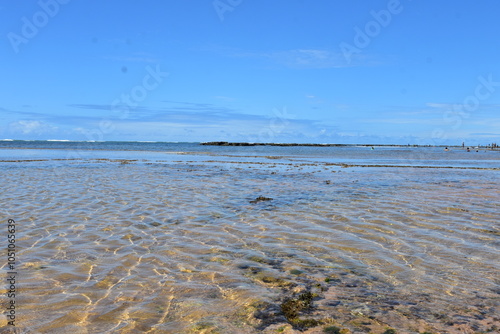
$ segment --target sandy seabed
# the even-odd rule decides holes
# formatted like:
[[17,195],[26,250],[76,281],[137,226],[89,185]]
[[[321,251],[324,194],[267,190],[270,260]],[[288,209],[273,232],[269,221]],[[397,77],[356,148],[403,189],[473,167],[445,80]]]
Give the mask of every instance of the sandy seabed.
[[[139,161],[114,160],[2,162],[1,220],[15,219],[16,223],[17,270],[16,333],[447,333],[494,333],[500,330],[499,302],[500,298],[498,251],[500,244],[498,170],[438,168],[353,167],[332,164],[291,162],[277,157],[265,163],[189,162],[154,163]],[[1,332],[13,332],[5,317],[0,317]],[[4,296],[1,306],[5,311],[9,300]],[[2,271],[7,274],[6,257]]]

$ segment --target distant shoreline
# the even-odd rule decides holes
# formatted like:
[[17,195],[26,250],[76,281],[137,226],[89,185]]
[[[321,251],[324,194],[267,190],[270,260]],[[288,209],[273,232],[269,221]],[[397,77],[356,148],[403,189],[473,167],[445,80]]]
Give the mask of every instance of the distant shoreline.
[[[355,146],[376,147],[386,146],[399,147],[404,147],[419,146],[417,145],[412,145],[390,144],[331,144],[309,143],[260,143],[238,142],[215,141],[211,142],[203,142],[199,145],[216,146],[301,146],[334,147],[351,147]],[[421,145],[421,147],[431,147],[431,145]]]
[[432,144],[373,144],[367,143],[361,144],[351,143],[347,144],[335,143],[279,143],[269,142],[265,143],[257,142],[236,142],[220,141],[198,142],[185,142],[151,141],[83,141],[61,140],[30,140],[8,139],[0,139],[0,149],[24,149],[41,148],[36,146],[41,144],[51,146],[43,148],[52,149],[67,148],[73,145],[88,145],[88,149],[94,149],[103,145],[112,144],[132,144],[151,145],[156,146],[166,144],[188,144],[206,146],[232,146],[243,147],[264,146],[287,147],[379,147],[410,148],[444,148],[465,150],[468,148],[472,150],[480,149],[483,150],[500,151],[500,147],[489,144],[485,145],[470,145],[466,146],[458,145]]
[[[461,148],[465,149],[468,147],[474,149],[478,146],[467,146],[463,147],[462,145],[428,145],[406,144],[408,145],[400,144],[329,144],[307,143],[260,143],[238,142],[213,141],[211,142],[201,142],[200,145],[213,146],[282,146],[286,147],[293,146],[320,147],[354,147],[358,146],[365,147],[436,147]],[[479,146],[479,148],[484,149],[492,149],[491,146]]]

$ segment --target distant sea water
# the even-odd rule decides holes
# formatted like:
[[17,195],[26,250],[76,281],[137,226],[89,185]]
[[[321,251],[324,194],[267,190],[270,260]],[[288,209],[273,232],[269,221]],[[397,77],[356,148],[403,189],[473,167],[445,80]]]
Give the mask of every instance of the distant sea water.
[[15,271],[15,296],[7,297],[12,285],[4,280],[1,303],[5,316],[0,317],[0,330],[12,329],[8,319],[10,300],[15,300],[15,326],[20,333],[302,333],[388,333],[392,328],[398,333],[478,333],[499,331],[500,273],[499,255],[500,241],[500,152],[482,149],[467,152],[461,148],[386,146],[303,147],[251,146],[203,146],[198,143],[29,141],[0,141],[0,210],[5,248],[9,242],[8,220],[15,221],[15,259],[3,254],[2,269],[4,277]]

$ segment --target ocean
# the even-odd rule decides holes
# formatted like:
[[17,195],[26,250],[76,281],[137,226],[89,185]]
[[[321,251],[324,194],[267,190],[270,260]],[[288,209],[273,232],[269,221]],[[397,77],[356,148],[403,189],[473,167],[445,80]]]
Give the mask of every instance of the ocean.
[[0,329],[28,333],[392,333],[480,333],[500,330],[499,198],[500,152],[481,148],[468,152],[458,146],[444,152],[443,147],[375,146],[308,147],[304,146],[208,146],[193,143],[29,141],[0,141],[0,210],[5,248],[2,272],[4,280]]

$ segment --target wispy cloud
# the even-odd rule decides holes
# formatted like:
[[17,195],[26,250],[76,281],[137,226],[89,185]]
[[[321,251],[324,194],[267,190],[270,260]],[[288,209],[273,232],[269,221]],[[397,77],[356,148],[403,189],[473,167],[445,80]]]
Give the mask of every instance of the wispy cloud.
[[411,124],[416,125],[418,124],[423,125],[427,124],[428,125],[436,125],[437,123],[436,119],[411,118],[382,118],[378,119],[367,119],[360,121],[363,123],[371,123],[392,124]]
[[[163,101],[170,105],[163,108],[136,107],[127,111],[126,117],[119,118],[116,114],[114,118],[117,122],[163,122],[187,124],[198,124],[201,126],[205,126],[209,124],[224,124],[231,121],[252,121],[256,122],[260,121],[264,122],[269,120],[268,116],[257,115],[239,112],[238,110],[206,103],[196,103],[172,101]],[[108,111],[113,110],[113,106],[105,104],[72,104],[71,107],[83,109],[98,110]],[[88,116],[79,115],[74,117],[78,117],[79,120],[87,119],[87,121],[97,121],[104,117]],[[73,116],[67,116],[73,120]],[[113,120],[113,116],[108,118]]]
[[470,133],[470,135],[477,136],[495,136],[500,137],[500,133],[491,133],[488,132],[484,133]]
[[[177,101],[163,101],[167,107],[159,108],[153,108],[137,107],[130,111],[128,117],[114,121],[110,119],[114,124],[117,134],[141,134],[150,138],[154,135],[159,136],[163,133],[177,134],[190,132],[194,130],[198,136],[206,138],[220,139],[216,133],[232,134],[233,138],[239,137],[238,140],[251,141],[279,140],[279,138],[292,138],[297,135],[312,136],[325,133],[326,129],[331,133],[335,128],[310,119],[296,119],[286,112],[282,113],[271,112],[267,115],[258,115],[241,112],[237,110],[208,103],[197,103]],[[86,129],[94,127],[98,124],[98,119],[94,117],[89,117],[85,120],[79,119],[79,132],[84,133]],[[84,109],[109,110],[110,105],[88,104],[73,104],[72,107]]]
[[352,56],[352,61],[347,63],[343,54],[338,49],[315,47],[304,47],[291,49],[273,50],[252,50],[216,45],[210,45],[202,49],[197,49],[200,51],[215,54],[219,57],[223,57],[245,59],[259,61],[263,63],[267,66],[276,66],[285,67],[291,69],[323,69],[344,68],[360,66],[370,66],[379,65],[384,62],[376,59],[371,55],[363,54],[357,54]]
[[215,99],[225,101],[234,101],[235,99],[231,97],[223,96],[214,96]]
[[295,50],[291,50],[271,53],[267,55],[271,60],[292,68],[337,68],[346,67],[345,62],[340,54],[338,53],[325,50],[311,49],[299,49]]
[[9,109],[0,107],[0,111],[4,117],[7,116],[20,116],[34,118],[43,118],[47,116],[43,113],[31,111],[22,111]]
[[455,104],[455,106],[458,104],[444,103],[439,103],[429,102],[431,103],[426,103],[426,106],[433,108],[436,108],[441,109],[453,107]]
[[24,120],[19,121],[13,122],[9,124],[9,131],[15,133],[20,133],[24,135],[31,134],[37,135],[44,134],[50,134],[56,132],[59,128],[45,122],[40,121]]
[[293,49],[291,50],[287,50],[264,52],[235,51],[235,50],[225,52],[227,56],[239,58],[251,58],[264,60],[282,66],[294,69],[315,69],[338,68],[349,67],[353,66],[346,63],[341,53],[322,49]]
[[[443,110],[455,110],[466,109],[463,103],[438,103],[430,102],[432,103],[428,103],[425,105],[431,108]],[[500,104],[493,104],[481,103],[477,109],[472,112],[474,113],[484,111],[493,111],[498,112],[500,109]]]
[[140,106],[127,109],[125,113],[121,115],[117,114],[116,106],[105,104],[70,104],[71,107],[82,109],[97,110],[106,111],[107,118],[115,119],[122,122],[137,121],[163,121],[168,119],[169,121],[173,119],[194,122],[198,121],[211,122],[215,122],[230,118],[248,118],[254,116],[248,114],[240,113],[236,110],[207,103],[197,103],[168,101],[162,101],[169,105],[165,107],[153,108]]
[[159,63],[160,59],[157,57],[153,55],[145,53],[133,53],[133,54],[125,56],[103,56],[103,59],[115,61],[124,63],[129,62],[150,63]]

